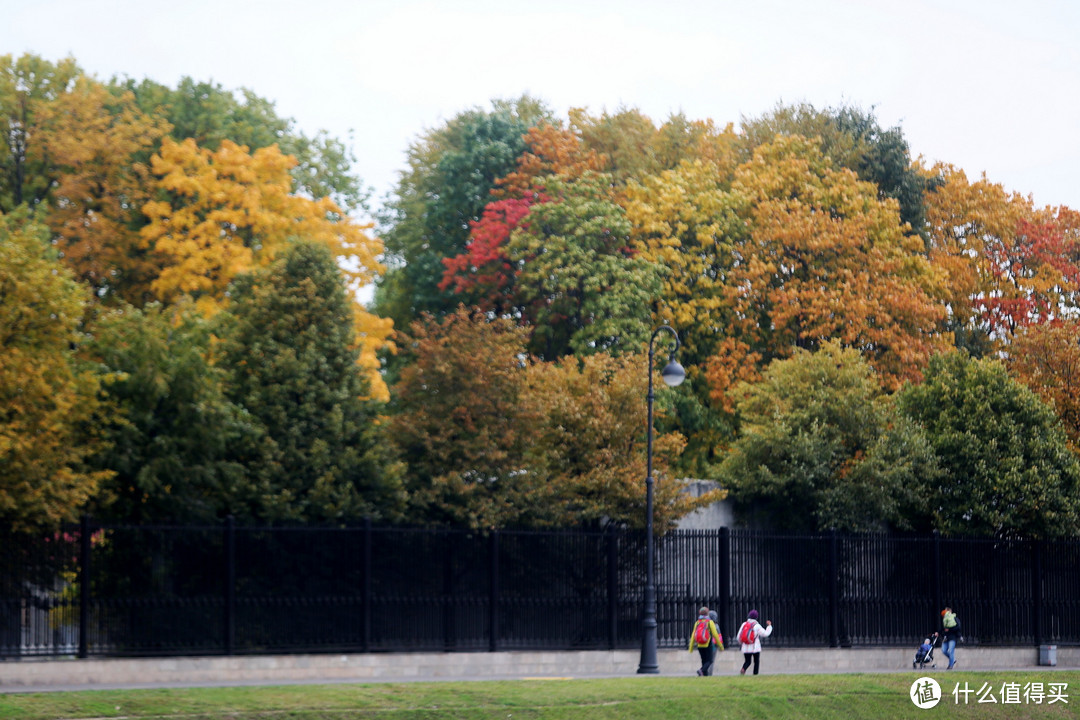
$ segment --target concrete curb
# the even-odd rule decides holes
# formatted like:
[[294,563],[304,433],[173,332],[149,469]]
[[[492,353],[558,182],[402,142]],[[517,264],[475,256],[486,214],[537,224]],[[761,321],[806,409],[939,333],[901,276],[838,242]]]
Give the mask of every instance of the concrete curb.
[[[51,690],[356,682],[394,682],[544,678],[624,677],[635,676],[640,656],[637,650],[616,651],[456,653],[394,653],[154,658],[26,659],[0,662],[0,692]],[[803,649],[766,648],[761,655],[762,673],[893,672],[910,671],[915,648]],[[957,652],[958,666],[964,670],[1040,670],[1038,648],[970,648],[960,645]],[[657,654],[662,676],[693,676],[700,663],[698,654],[677,650],[662,650]],[[717,660],[715,675],[737,675],[744,657],[735,649],[728,649]],[[1058,668],[1080,669],[1080,648],[1070,647],[1057,649]],[[937,649],[938,671],[944,670],[944,658]]]

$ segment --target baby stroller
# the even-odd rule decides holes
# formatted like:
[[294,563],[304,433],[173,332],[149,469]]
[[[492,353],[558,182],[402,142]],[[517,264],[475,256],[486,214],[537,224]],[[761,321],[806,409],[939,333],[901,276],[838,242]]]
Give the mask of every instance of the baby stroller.
[[916,650],[913,662],[913,669],[917,668],[922,669],[928,665],[932,668],[936,668],[936,663],[934,657],[934,646],[939,634],[935,633],[933,635],[925,639],[923,643]]

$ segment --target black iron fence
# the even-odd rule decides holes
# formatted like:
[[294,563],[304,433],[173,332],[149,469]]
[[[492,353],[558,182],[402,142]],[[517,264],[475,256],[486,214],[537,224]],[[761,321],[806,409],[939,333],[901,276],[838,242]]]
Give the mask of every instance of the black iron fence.
[[[228,522],[219,527],[99,526],[88,522],[47,537],[4,535],[0,562],[0,657],[74,655],[188,655],[308,652],[443,651],[634,648],[640,645],[644,570],[644,535],[638,532],[470,532],[365,526],[345,529],[240,527]],[[718,609],[723,634],[731,636],[750,607],[776,623],[770,644],[781,646],[912,646],[935,627],[939,609],[948,603],[958,611],[968,643],[1019,645],[1080,643],[1080,541],[1034,541],[828,534],[796,536],[723,529],[716,531],[677,531],[657,540],[656,559],[658,640],[661,647],[684,647],[698,606]]]

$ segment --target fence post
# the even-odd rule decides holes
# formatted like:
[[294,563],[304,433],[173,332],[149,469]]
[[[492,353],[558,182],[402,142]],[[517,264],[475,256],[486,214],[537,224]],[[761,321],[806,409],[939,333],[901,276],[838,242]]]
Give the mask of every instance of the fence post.
[[234,654],[235,638],[235,611],[236,599],[235,595],[236,581],[235,534],[235,518],[230,514],[225,518],[224,531],[225,573],[224,632],[224,642],[226,655]]
[[371,636],[372,602],[372,521],[370,517],[365,517],[363,528],[362,579],[362,646],[363,652],[369,652]]
[[453,548],[455,535],[449,531],[439,531],[447,540],[443,543],[444,554],[442,610],[443,628],[443,643],[445,651],[451,651],[457,642],[456,625],[454,621],[453,593],[454,587],[454,559]]
[[79,579],[80,597],[79,626],[80,626],[78,654],[78,658],[88,658],[90,587],[91,580],[90,575],[91,549],[90,518],[88,514],[84,514],[81,519],[80,546],[80,575]]
[[1044,549],[1043,548],[1044,540],[1032,540],[1033,561],[1032,566],[1032,626],[1034,638],[1034,645],[1039,646],[1043,643],[1041,620],[1043,599],[1042,586]]
[[731,560],[730,556],[731,550],[730,530],[727,526],[720,528],[718,553],[719,567],[719,580],[720,606],[718,610],[718,616],[724,627],[731,627],[730,608],[730,599],[731,589],[730,576]]
[[940,530],[934,529],[932,538],[933,546],[933,604],[932,613],[937,623],[937,612],[943,605],[941,586],[942,569],[941,552],[941,541]]
[[489,578],[490,582],[489,587],[489,649],[492,653],[498,650],[498,616],[499,594],[499,530],[493,530],[489,537],[490,573]]
[[830,540],[829,559],[830,590],[829,599],[830,611],[829,615],[830,635],[830,647],[839,647],[839,558],[838,535],[836,529],[831,529],[829,535]]
[[617,556],[617,537],[614,524],[608,524],[606,536],[607,558],[607,590],[608,646],[610,650],[615,650],[618,640],[618,579]]

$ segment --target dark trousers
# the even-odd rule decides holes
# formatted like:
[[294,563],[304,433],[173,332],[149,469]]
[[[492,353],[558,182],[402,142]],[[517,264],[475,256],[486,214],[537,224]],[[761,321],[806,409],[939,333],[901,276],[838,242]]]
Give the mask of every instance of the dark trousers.
[[711,645],[706,647],[699,647],[698,649],[702,664],[699,674],[704,676],[708,676],[712,674],[713,664],[715,653],[715,646]]
[[751,653],[744,653],[744,663],[741,670],[745,671],[753,662],[753,674],[755,675],[759,674],[759,670],[760,652],[753,652]]

